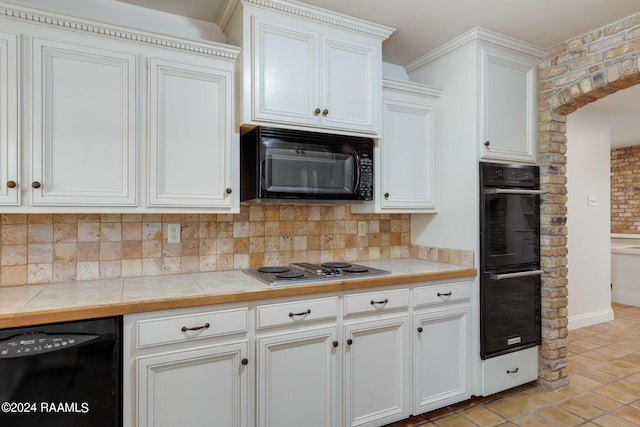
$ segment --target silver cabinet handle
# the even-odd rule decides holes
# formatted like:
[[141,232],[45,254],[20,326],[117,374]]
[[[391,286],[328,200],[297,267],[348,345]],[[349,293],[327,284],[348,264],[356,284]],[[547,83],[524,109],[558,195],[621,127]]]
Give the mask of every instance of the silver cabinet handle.
[[542,190],[536,190],[514,189],[491,188],[490,188],[490,189],[483,190],[485,194],[532,194],[530,195],[542,194]]
[[526,271],[513,273],[497,274],[490,274],[490,279],[495,280],[500,280],[505,279],[522,277],[540,275],[545,271],[541,270],[533,270],[531,271]]

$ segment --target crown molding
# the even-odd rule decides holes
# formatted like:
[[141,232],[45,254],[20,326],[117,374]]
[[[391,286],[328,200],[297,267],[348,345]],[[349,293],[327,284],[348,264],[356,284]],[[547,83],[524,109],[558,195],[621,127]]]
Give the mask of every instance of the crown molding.
[[408,81],[393,79],[384,77],[382,80],[382,88],[387,89],[400,91],[408,93],[412,93],[420,95],[425,95],[429,96],[438,97],[442,94],[442,90],[426,85]]
[[60,28],[104,37],[124,40],[158,47],[167,48],[233,61],[238,60],[240,48],[215,42],[205,42],[192,39],[175,37],[168,35],[150,31],[144,31],[131,28],[78,17],[36,8],[31,6],[22,6],[0,2],[0,18],[44,26]]
[[[395,30],[395,28],[373,23],[346,15],[324,9],[309,5],[293,0],[240,0],[243,5],[258,7],[264,9],[286,14],[318,22],[326,25],[330,25],[344,29],[376,37],[382,40],[387,39]],[[229,0],[229,4],[238,0]]]
[[490,45],[511,51],[515,53],[526,55],[538,59],[542,57],[543,53],[543,49],[538,46],[518,40],[512,37],[490,30],[480,27],[476,27],[471,30],[455,38],[426,54],[406,64],[405,68],[407,72],[411,72],[443,57],[471,43],[475,42]]

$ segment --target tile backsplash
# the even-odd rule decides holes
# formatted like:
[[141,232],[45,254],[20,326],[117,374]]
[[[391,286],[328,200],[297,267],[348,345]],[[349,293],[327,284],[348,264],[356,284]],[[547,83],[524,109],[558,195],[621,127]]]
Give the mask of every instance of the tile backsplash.
[[[267,265],[280,265],[298,261],[319,262],[334,260],[358,261],[382,258],[396,258],[421,255],[433,257],[434,252],[412,250],[410,243],[410,214],[352,214],[348,205],[325,206],[307,205],[243,205],[237,215],[175,214],[1,214],[0,228],[0,284],[4,286],[124,277],[131,277],[226,270]],[[167,224],[181,223],[181,243],[167,243]],[[358,235],[358,228],[366,228],[366,235]]]

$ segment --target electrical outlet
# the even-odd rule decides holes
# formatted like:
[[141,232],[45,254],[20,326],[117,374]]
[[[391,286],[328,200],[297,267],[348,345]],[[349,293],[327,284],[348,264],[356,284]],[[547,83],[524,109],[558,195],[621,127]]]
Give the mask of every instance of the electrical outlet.
[[168,234],[168,240],[167,238],[168,243],[180,243],[181,231],[181,225],[179,224],[168,224],[167,226],[168,228],[167,232],[168,230],[167,236]]
[[358,236],[366,236],[367,232],[367,222],[365,221],[358,221]]

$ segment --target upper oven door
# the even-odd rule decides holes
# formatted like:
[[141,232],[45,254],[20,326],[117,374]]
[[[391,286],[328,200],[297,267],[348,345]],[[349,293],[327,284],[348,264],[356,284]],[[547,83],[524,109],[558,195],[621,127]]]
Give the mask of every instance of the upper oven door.
[[539,190],[519,189],[505,189],[489,188],[483,190],[481,197],[482,208],[481,213],[481,264],[483,269],[491,269],[523,264],[537,264],[539,260]]

